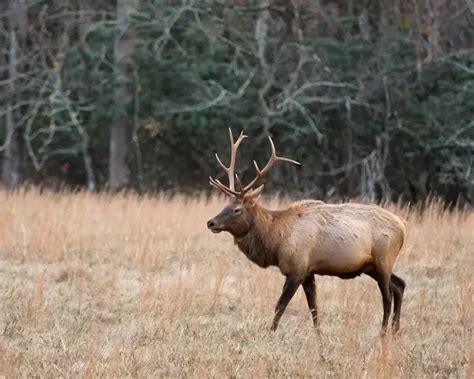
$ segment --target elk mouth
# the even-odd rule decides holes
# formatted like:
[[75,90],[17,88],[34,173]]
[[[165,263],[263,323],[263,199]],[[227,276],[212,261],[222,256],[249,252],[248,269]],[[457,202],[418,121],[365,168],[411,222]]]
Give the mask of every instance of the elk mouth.
[[222,232],[223,230],[222,228],[214,227],[215,228],[210,228],[211,232],[216,234]]

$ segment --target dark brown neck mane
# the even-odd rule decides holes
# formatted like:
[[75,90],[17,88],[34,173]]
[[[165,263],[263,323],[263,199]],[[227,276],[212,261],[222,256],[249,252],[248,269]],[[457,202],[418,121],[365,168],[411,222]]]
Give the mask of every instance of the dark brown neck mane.
[[257,204],[255,207],[255,214],[252,227],[250,231],[245,236],[240,238],[234,237],[234,242],[247,257],[250,260],[259,266],[265,268],[272,265],[278,266],[278,251],[280,244],[280,240],[281,236],[278,230],[278,226],[276,220],[281,211],[272,211],[262,207]]

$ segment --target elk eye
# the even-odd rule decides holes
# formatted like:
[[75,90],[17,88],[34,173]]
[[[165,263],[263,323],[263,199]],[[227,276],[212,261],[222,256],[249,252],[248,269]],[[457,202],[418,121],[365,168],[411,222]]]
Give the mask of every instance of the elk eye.
[[233,214],[241,214],[242,213],[242,209],[240,208],[235,208],[233,212],[235,213]]

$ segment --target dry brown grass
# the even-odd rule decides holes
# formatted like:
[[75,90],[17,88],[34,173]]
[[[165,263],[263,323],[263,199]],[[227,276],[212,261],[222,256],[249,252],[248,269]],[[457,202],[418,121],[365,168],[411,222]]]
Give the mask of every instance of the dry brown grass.
[[291,302],[276,334],[269,331],[273,308],[284,280],[276,269],[263,270],[250,263],[233,245],[231,237],[225,234],[213,235],[206,230],[205,221],[222,207],[223,199],[172,199],[127,195],[38,193],[35,189],[9,194],[0,191],[0,375],[53,377],[120,376],[260,377],[270,376],[355,377],[472,377],[474,368],[473,343],[473,297],[474,215],[460,212],[446,213],[434,202],[423,217],[392,207],[394,211],[405,215],[409,222],[409,238],[394,270],[407,281],[400,336],[382,341],[378,337],[382,311],[380,295],[374,281],[363,277],[348,281],[318,276],[318,301],[321,317],[321,337],[313,331],[302,290]]

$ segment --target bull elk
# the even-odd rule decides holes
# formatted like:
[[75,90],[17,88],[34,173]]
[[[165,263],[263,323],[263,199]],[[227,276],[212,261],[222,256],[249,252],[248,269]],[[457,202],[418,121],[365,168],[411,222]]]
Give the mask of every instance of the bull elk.
[[376,281],[382,295],[383,307],[382,334],[386,332],[391,311],[392,297],[394,304],[394,314],[392,322],[393,333],[399,330],[400,316],[405,282],[391,271],[404,242],[406,232],[404,222],[401,218],[378,206],[352,203],[338,204],[326,204],[321,201],[307,200],[292,203],[287,209],[274,211],[265,208],[257,202],[265,185],[256,186],[260,179],[267,174],[276,162],[300,163],[290,159],[278,156],[270,136],[271,156],[264,168],[260,169],[255,160],[256,177],[244,187],[234,172],[238,147],[247,136],[241,133],[236,142],[229,128],[231,148],[230,165],[226,167],[216,153],[217,161],[228,175],[228,186],[210,176],[210,185],[231,198],[230,203],[216,216],[207,222],[207,226],[213,233],[228,232],[234,237],[234,242],[247,258],[261,267],[277,266],[286,278],[281,295],[277,303],[271,329],[275,331],[287,305],[301,284],[303,287],[314,326],[318,326],[315,274],[335,276],[344,279],[351,279],[365,273]]

